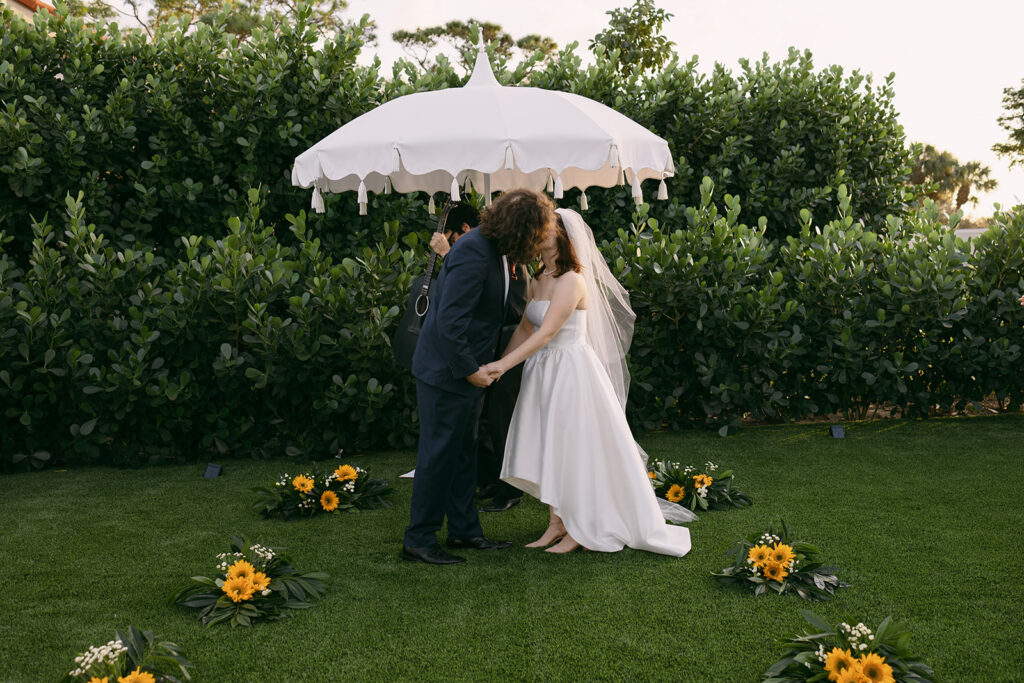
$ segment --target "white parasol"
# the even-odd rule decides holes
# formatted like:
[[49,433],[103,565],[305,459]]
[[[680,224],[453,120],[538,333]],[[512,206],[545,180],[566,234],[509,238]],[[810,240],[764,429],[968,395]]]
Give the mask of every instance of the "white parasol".
[[[480,47],[471,79],[462,87],[406,95],[384,104],[342,126],[297,157],[292,170],[292,185],[313,189],[312,207],[323,213],[322,192],[357,191],[361,215],[366,213],[367,192],[449,192],[453,200],[459,200],[460,189],[474,188],[490,201],[491,192],[518,188],[547,189],[557,200],[569,188],[606,187],[629,183],[636,203],[642,202],[642,180],[659,179],[658,199],[668,198],[664,178],[674,175],[674,167],[667,142],[609,107],[579,95],[530,87],[503,87],[496,81],[486,51]],[[586,193],[581,196],[581,208],[587,209]]]

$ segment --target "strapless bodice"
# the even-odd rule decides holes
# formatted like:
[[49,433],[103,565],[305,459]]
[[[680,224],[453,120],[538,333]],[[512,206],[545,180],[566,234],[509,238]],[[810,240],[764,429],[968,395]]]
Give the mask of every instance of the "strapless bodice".
[[[546,348],[554,348],[578,345],[585,343],[586,335],[586,311],[577,309],[572,312],[565,323],[548,344]],[[525,313],[528,320],[535,328],[540,326],[551,302],[547,300],[533,300],[528,304]]]

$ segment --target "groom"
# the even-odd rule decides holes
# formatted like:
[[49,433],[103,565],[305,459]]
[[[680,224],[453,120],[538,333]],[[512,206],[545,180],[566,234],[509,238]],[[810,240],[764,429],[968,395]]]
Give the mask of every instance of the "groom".
[[544,194],[520,189],[503,194],[485,211],[481,225],[460,237],[447,255],[437,285],[439,295],[427,313],[413,359],[413,374],[416,378],[420,433],[409,524],[405,531],[401,558],[432,564],[451,564],[466,561],[441,549],[436,533],[448,517],[447,547],[457,549],[504,549],[512,543],[487,539],[483,534],[474,502],[476,481],[477,426],[484,400],[484,391],[492,381],[481,367],[493,360],[508,301],[510,279],[508,262],[527,263],[535,258],[548,232],[554,228],[554,205]]

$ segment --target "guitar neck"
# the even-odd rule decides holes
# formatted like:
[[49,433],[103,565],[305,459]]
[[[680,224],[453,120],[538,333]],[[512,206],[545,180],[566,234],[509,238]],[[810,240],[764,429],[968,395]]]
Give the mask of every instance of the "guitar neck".
[[[429,291],[434,269],[437,261],[437,253],[430,249],[430,254],[421,289],[421,294],[426,295]],[[443,234],[449,213],[454,206],[450,199],[446,203],[443,209],[435,232]]]
[[431,251],[420,292],[424,295],[428,293],[433,276],[433,271],[435,267],[437,256],[436,252]]

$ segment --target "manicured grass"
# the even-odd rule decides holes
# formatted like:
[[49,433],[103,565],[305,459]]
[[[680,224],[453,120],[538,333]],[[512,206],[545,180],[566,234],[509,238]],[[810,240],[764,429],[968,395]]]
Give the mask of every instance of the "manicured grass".
[[[513,539],[519,547],[495,553],[466,553],[470,562],[450,568],[403,563],[397,556],[412,483],[399,479],[390,509],[297,522],[264,521],[250,511],[251,487],[298,468],[291,462],[226,461],[222,478],[202,480],[202,465],[135,470],[87,469],[0,476],[0,567],[0,681],[54,681],[70,669],[74,655],[130,624],[154,630],[180,645],[194,663],[198,682],[362,680],[579,680],[754,681],[778,657],[777,639],[803,626],[798,611],[809,607],[830,620],[862,621],[873,627],[888,614],[910,624],[914,647],[945,681],[1024,681],[1019,631],[1024,595],[1016,564],[1023,551],[1024,415],[986,418],[849,423],[845,441],[831,440],[824,424],[750,428],[726,439],[705,433],[655,434],[641,440],[650,454],[700,465],[708,459],[737,471],[737,486],[754,496],[753,508],[703,514],[692,526],[693,551],[680,560],[628,550],[615,554],[580,552],[562,558],[520,547],[543,530],[547,512],[534,500],[509,513],[483,516],[484,529],[491,537]],[[202,627],[188,611],[166,604],[165,597],[192,574],[213,575],[214,554],[226,550],[230,532],[287,549],[297,567],[330,573],[326,600],[291,619],[250,628]],[[819,545],[851,586],[829,603],[806,604],[794,596],[753,596],[711,580],[709,573],[728,564],[723,552],[734,540],[782,517],[805,539]],[[413,465],[413,453],[370,454],[356,460],[374,474],[392,478]]]

